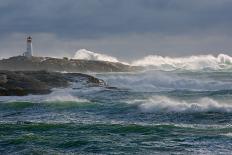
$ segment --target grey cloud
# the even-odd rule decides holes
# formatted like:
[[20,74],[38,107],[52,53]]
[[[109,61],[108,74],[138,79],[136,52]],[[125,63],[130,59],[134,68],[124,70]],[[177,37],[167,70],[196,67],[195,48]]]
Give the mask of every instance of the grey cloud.
[[[178,36],[167,36],[146,34],[142,35],[135,35],[123,36],[111,37],[95,39],[61,40],[56,36],[52,34],[35,34],[33,37],[34,54],[38,56],[50,56],[61,57],[65,56],[69,57],[73,57],[76,51],[83,48],[96,52],[113,56],[125,61],[131,60],[135,60],[148,55],[157,55],[177,57],[182,56],[186,56],[195,54],[199,55],[206,54],[212,54],[216,56],[221,53],[227,54],[231,55],[231,47],[232,37],[218,34],[212,34],[206,38],[204,35],[196,36],[190,36],[186,35]],[[8,57],[14,55],[18,55],[22,54],[25,50],[26,46],[25,40],[26,38],[26,34],[15,34],[6,39],[1,41],[0,53],[0,57]]]
[[72,56],[77,49],[84,48],[95,51],[101,51],[105,54],[113,55],[122,59],[133,59],[150,54],[154,54],[175,56],[199,54],[216,54],[220,51],[230,54],[232,37],[231,29],[232,25],[232,0],[131,0],[0,0],[0,56],[5,57],[21,53],[25,45],[24,40],[27,35],[33,35],[34,43],[38,55],[61,56]]
[[137,33],[158,33],[169,34],[192,33],[208,31],[216,31],[220,28],[223,28],[222,33],[230,33],[229,29],[232,25],[231,14],[232,1],[226,0],[217,0],[213,1],[209,0],[141,0],[59,0],[26,0],[22,1],[16,0],[2,0],[0,3],[0,26],[0,30],[1,34],[7,34],[15,32],[26,33],[53,33],[57,36],[71,38],[88,38],[101,37],[115,35]]

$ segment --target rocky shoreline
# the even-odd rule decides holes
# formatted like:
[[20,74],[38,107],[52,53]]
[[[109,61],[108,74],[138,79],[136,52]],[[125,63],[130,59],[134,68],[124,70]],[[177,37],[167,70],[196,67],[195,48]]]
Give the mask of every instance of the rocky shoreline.
[[138,67],[127,65],[120,63],[102,61],[82,60],[70,59],[66,58],[60,59],[61,58],[41,57],[35,57],[29,58],[22,56],[15,56],[17,57],[13,57],[6,59],[4,59],[0,60],[0,70],[22,71],[35,71],[46,70],[52,72],[104,72],[128,72],[133,71],[141,69]]
[[104,81],[101,80],[89,75],[80,73],[60,73],[56,72],[40,71],[0,71],[0,96],[22,96],[31,94],[35,95],[42,94],[47,94],[51,93],[52,89],[55,88],[64,88],[70,86],[72,82],[80,82],[84,83],[89,86],[100,86],[104,85]]
[[[66,58],[60,59],[61,58],[41,57],[33,57],[29,58],[24,56],[17,56],[6,59],[0,60],[0,96],[22,96],[32,94],[47,94],[51,92],[53,88],[64,88],[69,86],[73,82],[85,82],[89,85],[104,85],[104,81],[98,79],[92,76],[85,74],[81,74],[88,72],[128,72],[141,70],[141,68],[120,63],[102,61],[82,60],[70,59]],[[80,71],[82,73],[76,73]]]

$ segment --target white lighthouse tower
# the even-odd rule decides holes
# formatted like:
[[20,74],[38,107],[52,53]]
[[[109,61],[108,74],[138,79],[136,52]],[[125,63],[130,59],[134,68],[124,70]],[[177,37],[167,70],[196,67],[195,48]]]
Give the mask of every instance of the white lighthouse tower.
[[23,55],[26,57],[31,58],[33,55],[33,50],[32,43],[32,39],[29,35],[29,37],[27,37],[27,49],[25,53]]

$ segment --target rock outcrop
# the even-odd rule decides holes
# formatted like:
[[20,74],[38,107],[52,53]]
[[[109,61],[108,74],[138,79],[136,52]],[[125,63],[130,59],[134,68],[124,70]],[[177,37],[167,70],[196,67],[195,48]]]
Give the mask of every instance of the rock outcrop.
[[80,60],[63,58],[63,59],[54,58],[46,57],[35,57],[29,58],[22,56],[18,56],[16,57],[12,57],[8,59],[6,59],[0,60],[0,70],[22,71],[32,71],[45,70],[54,72],[59,71],[59,72],[63,71],[70,72],[126,72],[133,71],[138,69],[137,67],[133,67],[119,63],[108,62],[102,61]]
[[22,96],[30,94],[47,94],[51,92],[51,89],[56,88],[62,88],[67,87],[73,82],[80,82],[90,85],[88,86],[104,85],[104,82],[92,76],[84,74],[78,73],[60,73],[56,72],[38,71],[0,71],[0,96]]

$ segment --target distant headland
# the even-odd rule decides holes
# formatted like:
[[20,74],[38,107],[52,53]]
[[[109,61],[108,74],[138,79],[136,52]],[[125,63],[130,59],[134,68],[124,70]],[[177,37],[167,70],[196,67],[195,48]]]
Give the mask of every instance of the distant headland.
[[[32,37],[27,37],[27,47],[26,51],[22,55],[0,60],[0,96],[20,96],[32,94],[47,94],[51,92],[53,88],[64,88],[70,86],[72,82],[80,83],[84,81],[90,86],[94,85],[103,86],[105,85],[103,81],[92,76],[84,74],[81,74],[84,72],[128,72],[138,70],[139,68],[117,62],[100,61],[92,60],[82,60],[65,58],[39,57],[35,57],[33,54]],[[78,72],[83,72],[81,73],[76,73]]]
[[66,58],[60,59],[62,58],[42,57],[30,57],[30,58],[23,56],[17,56],[6,59],[4,59],[0,60],[0,70],[19,71],[35,71],[44,70],[52,72],[128,72],[138,70],[138,67],[135,67],[119,63],[113,62],[102,61],[84,60],[70,59]]
[[62,58],[42,57],[35,57],[33,54],[32,38],[33,37],[29,36],[26,41],[27,46],[26,51],[22,55],[18,56],[11,57],[7,59],[4,59],[0,60],[0,70],[19,71],[35,71],[44,70],[52,72],[125,72],[134,71],[140,69],[137,67],[133,67],[129,65],[118,62],[99,61],[93,60],[86,60],[70,59],[66,57]]

